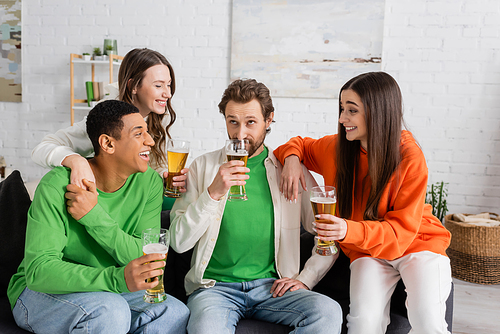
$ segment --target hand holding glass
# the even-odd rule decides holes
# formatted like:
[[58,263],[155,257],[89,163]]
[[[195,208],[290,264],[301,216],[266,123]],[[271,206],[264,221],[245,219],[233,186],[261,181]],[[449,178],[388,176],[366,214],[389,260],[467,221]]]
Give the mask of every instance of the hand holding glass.
[[168,197],[177,198],[181,196],[180,187],[173,186],[173,177],[181,175],[181,171],[185,166],[189,152],[189,142],[182,140],[169,139],[167,143],[167,155],[168,173],[168,177],[164,181],[164,195]]
[[[151,228],[143,231],[142,236],[143,254],[145,255],[153,253],[165,254],[165,262],[168,254],[169,242],[169,231],[162,228]],[[146,303],[159,303],[166,300],[167,296],[164,290],[163,278],[163,274],[158,277],[158,282],[157,286],[151,289],[147,289],[143,298]],[[151,278],[146,280],[151,283],[155,278]],[[166,269],[163,266],[162,270]]]
[[[335,215],[336,205],[336,191],[335,187],[329,186],[316,186],[311,189],[310,194],[310,199],[313,210],[315,216],[319,214],[326,214]],[[316,249],[316,253],[326,256],[336,254],[338,250],[336,246],[334,241],[322,241],[319,237]],[[329,224],[333,224],[333,222],[329,220],[319,219],[315,217],[316,223]]]
[[[225,150],[227,157],[227,161],[238,160],[243,161],[246,168],[248,158],[248,154],[249,142],[247,139],[231,139],[226,141]],[[230,187],[228,198],[229,201],[244,201],[248,199],[245,189],[245,185],[235,185]]]

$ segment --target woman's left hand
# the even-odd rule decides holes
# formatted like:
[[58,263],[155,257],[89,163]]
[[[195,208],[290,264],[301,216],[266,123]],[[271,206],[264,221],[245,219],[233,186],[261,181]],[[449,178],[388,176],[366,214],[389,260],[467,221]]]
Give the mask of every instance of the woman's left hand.
[[347,233],[347,224],[346,220],[329,214],[320,214],[315,217],[319,220],[312,223],[316,227],[312,229],[318,234],[319,239],[326,241],[340,241],[344,239]]
[[[174,181],[172,185],[175,187],[180,187],[179,190],[182,193],[187,192],[186,187],[187,173],[189,172],[189,168],[185,168],[181,170],[181,175],[176,176],[173,178],[173,182]],[[168,172],[164,172],[163,176],[165,180],[168,176]]]

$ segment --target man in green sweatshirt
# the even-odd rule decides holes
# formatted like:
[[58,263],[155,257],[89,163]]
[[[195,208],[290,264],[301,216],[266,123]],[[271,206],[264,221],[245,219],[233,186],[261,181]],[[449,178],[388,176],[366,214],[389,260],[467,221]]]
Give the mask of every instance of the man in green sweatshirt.
[[162,182],[160,176],[148,166],[150,148],[155,143],[147,131],[147,126],[136,107],[120,101],[104,101],[90,111],[87,120],[87,132],[95,150],[95,157],[88,161],[96,178],[96,183],[84,180],[88,191],[70,184],[70,169],[58,166],[45,175],[40,182],[29,210],[26,236],[25,257],[9,284],[8,295],[16,322],[23,329],[38,333],[184,333],[190,312],[185,305],[170,295],[164,303],[148,304],[143,301],[144,289],[153,288],[157,283],[157,279],[148,284],[145,280],[160,275],[165,264],[164,257],[158,253],[142,256],[141,231],[148,228],[160,227],[160,214],[162,203]]

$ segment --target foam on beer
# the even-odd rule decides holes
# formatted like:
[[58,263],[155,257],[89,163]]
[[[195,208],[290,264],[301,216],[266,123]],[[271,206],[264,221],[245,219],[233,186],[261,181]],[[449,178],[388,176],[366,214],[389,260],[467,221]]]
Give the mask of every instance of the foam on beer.
[[150,244],[143,246],[143,253],[146,254],[150,254],[155,253],[164,254],[168,253],[168,247],[165,245],[157,243],[154,243]]
[[336,199],[334,198],[316,197],[314,197],[309,200],[312,202],[322,204],[331,204],[336,203]]
[[244,150],[239,150],[237,151],[227,152],[226,154],[231,156],[235,156],[239,157],[248,156],[248,152]]
[[170,148],[172,149],[168,149],[168,152],[176,153],[189,154],[189,149],[187,148]]

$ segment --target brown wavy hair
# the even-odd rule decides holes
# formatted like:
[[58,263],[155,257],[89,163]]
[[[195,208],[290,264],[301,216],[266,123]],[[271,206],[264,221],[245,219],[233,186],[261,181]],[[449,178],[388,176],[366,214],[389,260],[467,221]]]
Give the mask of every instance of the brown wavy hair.
[[[234,81],[228,86],[224,92],[220,102],[218,105],[219,109],[219,112],[225,116],[226,107],[229,101],[233,101],[242,104],[247,103],[255,99],[259,102],[265,120],[269,119],[270,116],[274,109],[269,89],[262,83],[257,82],[255,79],[249,79],[243,80],[239,79]],[[270,133],[270,128],[266,129],[266,133]]]
[[[403,122],[403,109],[401,92],[397,83],[392,76],[383,72],[369,72],[357,76],[348,81],[340,90],[339,99],[339,119],[341,114],[340,95],[344,90],[353,90],[360,98],[364,106],[367,134],[368,175],[371,181],[371,187],[364,213],[364,220],[378,220],[378,207],[382,194],[390,179],[401,162],[400,141]],[[337,157],[336,155],[337,170],[336,181],[338,193],[342,194],[338,199],[339,215],[344,218],[352,218],[352,204],[357,165],[357,158],[360,152],[360,140],[347,141],[345,127],[339,122],[338,126]]]
[[153,66],[162,64],[167,66],[170,72],[171,80],[171,96],[167,101],[165,111],[169,113],[170,119],[169,124],[164,128],[162,122],[166,113],[161,115],[151,112],[147,117],[148,131],[156,143],[151,149],[151,153],[154,161],[160,166],[166,166],[166,157],[165,146],[167,138],[171,138],[169,130],[176,120],[176,114],[171,104],[171,99],[175,92],[175,77],[172,65],[168,61],[163,55],[156,51],[145,48],[141,49],[137,48],[128,52],[124,58],[121,64],[118,75],[119,95],[119,99],[128,103],[133,104],[132,92],[134,88],[140,86],[145,75],[145,71]]

